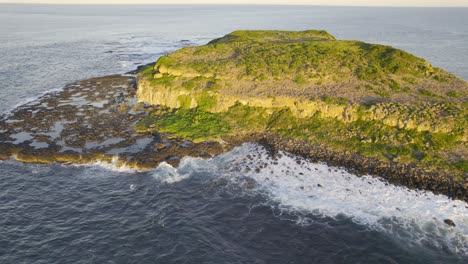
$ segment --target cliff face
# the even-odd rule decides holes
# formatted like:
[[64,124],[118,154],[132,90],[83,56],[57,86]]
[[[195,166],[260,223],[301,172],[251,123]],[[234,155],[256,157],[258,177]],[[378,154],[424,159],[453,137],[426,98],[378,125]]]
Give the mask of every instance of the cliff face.
[[392,47],[370,44],[357,41],[339,41],[326,32],[310,30],[301,32],[277,31],[237,31],[199,47],[187,47],[160,58],[155,65],[144,70],[138,75],[138,101],[166,107],[165,111],[152,114],[138,126],[140,130],[156,130],[196,140],[201,140],[247,132],[266,132],[294,139],[304,139],[313,144],[324,144],[333,149],[343,149],[393,162],[414,163],[429,170],[436,168],[445,168],[459,180],[466,181],[468,166],[466,160],[468,131],[467,83],[453,75],[432,66],[424,60]]
[[[331,101],[326,98],[313,99],[293,98],[285,96],[271,97],[258,97],[238,96],[212,91],[178,89],[173,87],[155,88],[148,79],[141,78],[138,83],[139,87],[137,94],[140,101],[172,108],[188,108],[193,109],[203,105],[208,97],[212,102],[207,110],[211,112],[224,112],[238,103],[254,107],[259,107],[267,109],[288,108],[298,117],[303,118],[311,117],[318,114],[325,118],[332,118],[347,123],[354,122],[360,119],[367,121],[377,121],[389,126],[410,130],[415,130],[419,132],[426,131],[434,133],[450,133],[460,128],[460,121],[465,118],[467,113],[465,104],[460,105],[440,102],[436,103],[416,103],[412,105],[387,102],[375,103],[366,108],[359,104],[349,104]],[[465,142],[468,138],[468,131],[464,131],[459,140]]]

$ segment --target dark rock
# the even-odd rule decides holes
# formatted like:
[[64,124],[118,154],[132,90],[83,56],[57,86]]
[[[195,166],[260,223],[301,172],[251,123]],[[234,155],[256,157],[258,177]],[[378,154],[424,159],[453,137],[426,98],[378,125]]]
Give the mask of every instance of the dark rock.
[[125,102],[125,97],[123,93],[124,92],[119,92],[117,96],[114,99],[115,103],[120,104],[124,102]]
[[160,143],[156,145],[156,149],[159,150],[165,149],[166,147],[164,144]]
[[133,71],[126,72],[126,74],[130,74],[132,75],[136,74],[141,71],[149,67],[153,67],[155,63],[149,63],[149,64],[138,66],[136,70],[131,70]]
[[445,218],[444,223],[452,227],[455,227],[456,226],[454,222],[450,219],[446,219]]
[[203,158],[210,158],[211,156],[208,152],[202,151],[200,153],[199,151],[199,156]]

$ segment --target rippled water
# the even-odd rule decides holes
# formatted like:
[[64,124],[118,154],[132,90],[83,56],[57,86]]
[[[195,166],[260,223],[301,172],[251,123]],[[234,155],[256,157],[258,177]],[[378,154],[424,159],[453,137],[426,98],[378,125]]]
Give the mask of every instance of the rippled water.
[[[340,169],[312,163],[284,153],[281,157],[271,158],[257,145],[247,144],[221,156],[206,160],[185,158],[177,169],[165,164],[154,170],[145,172],[131,171],[108,164],[90,164],[86,166],[52,164],[48,165],[24,164],[12,160],[0,162],[0,263],[466,263],[468,259],[468,204],[424,192],[417,192],[389,185],[370,177],[359,178]],[[0,5],[0,112],[4,112],[47,91],[59,89],[68,82],[95,76],[125,72],[156,59],[160,55],[186,45],[202,44],[236,29],[325,29],[340,39],[356,39],[392,45],[410,51],[468,80],[468,9],[280,7],[245,6],[96,6]],[[458,225],[453,229],[442,222],[448,217]]]

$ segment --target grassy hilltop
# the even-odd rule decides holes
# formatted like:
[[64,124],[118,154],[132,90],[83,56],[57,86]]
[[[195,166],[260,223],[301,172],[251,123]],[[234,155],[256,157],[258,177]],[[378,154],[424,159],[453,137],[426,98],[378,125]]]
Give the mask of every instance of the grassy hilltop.
[[337,151],[349,151],[385,161],[416,165],[426,170],[441,170],[466,183],[468,170],[467,156],[468,88],[466,81],[433,66],[424,60],[401,50],[386,46],[346,40],[337,40],[325,31],[308,30],[300,32],[284,31],[237,31],[198,47],[187,47],[162,57],[154,65],[141,72],[138,79],[139,87],[137,95],[139,101],[162,106],[151,113],[136,126],[142,131],[154,130],[196,141],[219,139],[228,136],[252,133],[270,133],[287,138],[304,140],[313,145],[321,145]]

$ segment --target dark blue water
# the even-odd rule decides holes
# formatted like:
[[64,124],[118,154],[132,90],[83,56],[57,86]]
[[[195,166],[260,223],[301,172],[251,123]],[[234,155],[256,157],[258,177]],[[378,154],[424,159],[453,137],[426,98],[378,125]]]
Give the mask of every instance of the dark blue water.
[[[213,159],[185,159],[177,169],[166,164],[152,171],[142,172],[128,171],[109,164],[92,164],[88,166],[23,164],[15,161],[0,162],[0,263],[466,263],[468,259],[468,209],[466,203],[427,193],[391,186],[371,178],[360,178],[321,164],[306,163],[297,164],[294,158],[285,156],[277,162],[270,159],[259,146],[247,145]],[[124,72],[154,60],[160,55],[186,45],[202,44],[236,29],[324,29],[341,39],[356,39],[392,45],[410,51],[464,78],[468,79],[468,9],[282,7],[248,6],[97,6],[0,5],[0,111],[6,111],[47,91],[60,88],[68,82],[89,77]],[[442,222],[448,217],[458,225],[452,229]],[[250,168],[263,167],[257,174]],[[247,160],[247,154],[256,156]]]
[[[421,244],[353,221],[349,216],[338,214],[332,217],[308,210],[289,210],[274,200],[275,194],[297,196],[292,190],[285,190],[269,195],[262,185],[261,178],[251,177],[236,169],[241,167],[237,161],[247,153],[255,153],[256,149],[245,147],[209,161],[192,159],[184,163],[176,170],[167,165],[150,172],[115,171],[109,166],[96,165],[84,166],[60,165],[27,165],[12,161],[1,164],[2,182],[0,234],[0,259],[2,263],[221,263],[311,263],[374,263],[460,263],[468,259],[453,252],[455,246],[446,244],[439,248],[434,241],[428,240]],[[246,188],[246,180],[255,182],[255,188]],[[328,202],[314,199],[319,207]],[[362,213],[356,210],[355,218],[360,218]],[[272,164],[268,170],[280,169]],[[457,246],[462,246],[467,240],[458,242]],[[338,186],[329,186],[340,191]],[[406,206],[402,200],[402,210]],[[331,208],[338,206],[330,203]],[[415,216],[415,223],[420,224]]]

